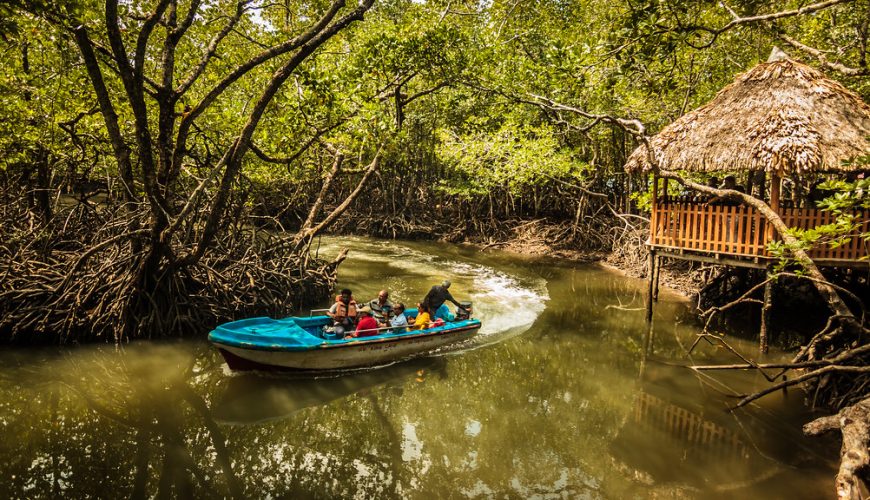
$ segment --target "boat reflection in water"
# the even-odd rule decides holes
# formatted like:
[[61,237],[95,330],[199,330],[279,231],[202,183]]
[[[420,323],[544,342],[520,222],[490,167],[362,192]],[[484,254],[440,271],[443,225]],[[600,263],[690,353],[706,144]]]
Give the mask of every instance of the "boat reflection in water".
[[268,376],[262,373],[247,373],[229,377],[226,389],[212,410],[214,419],[219,423],[231,425],[252,425],[288,417],[305,408],[320,406],[357,393],[364,394],[401,386],[410,378],[417,377],[423,372],[443,373],[446,362],[443,358],[432,357],[416,359],[382,368],[363,371],[352,371],[337,375],[332,373],[324,377],[316,377],[287,374]]

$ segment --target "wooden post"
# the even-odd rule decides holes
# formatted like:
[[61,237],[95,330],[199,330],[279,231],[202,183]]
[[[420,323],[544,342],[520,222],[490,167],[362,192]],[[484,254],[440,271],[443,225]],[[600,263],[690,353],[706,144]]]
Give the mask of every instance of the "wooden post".
[[656,260],[657,260],[655,268],[654,278],[653,297],[653,301],[656,302],[658,301],[659,291],[659,284],[661,265],[661,257],[657,257]]
[[[777,173],[771,171],[770,180],[770,208],[779,215],[781,213],[780,206],[780,201],[781,179]],[[769,242],[773,241],[774,237],[774,230],[772,224],[768,223],[766,225],[766,230],[765,241],[762,243],[765,248]]]
[[[768,353],[769,332],[771,324],[771,316],[773,293],[773,287],[776,280],[771,280],[765,283],[762,309],[759,342],[759,348],[761,353],[764,354]],[[770,270],[769,268],[766,277],[769,276]]]
[[645,368],[648,359],[653,352],[654,332],[655,324],[651,320],[648,325],[647,333],[644,337],[644,346],[639,367],[639,376],[638,380],[642,381],[644,380]]
[[648,293],[646,303],[646,322],[651,322],[653,314],[653,298],[654,280],[656,260],[655,250],[651,248],[649,252],[649,282]]
[[657,223],[658,192],[658,175],[654,172],[652,175],[651,209],[650,218],[650,223],[648,244],[653,244],[655,241],[655,235],[658,222]]

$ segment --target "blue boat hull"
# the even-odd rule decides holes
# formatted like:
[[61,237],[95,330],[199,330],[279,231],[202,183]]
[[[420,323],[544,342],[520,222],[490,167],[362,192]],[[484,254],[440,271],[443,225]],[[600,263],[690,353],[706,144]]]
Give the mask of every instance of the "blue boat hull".
[[431,351],[472,337],[477,333],[481,325],[480,321],[474,319],[448,323],[443,326],[423,330],[395,333],[386,333],[374,336],[350,339],[326,339],[320,333],[323,326],[331,320],[325,316],[306,318],[286,318],[277,320],[269,318],[251,318],[221,325],[209,334],[209,339],[220,351],[230,368],[234,370],[330,370],[382,365]]

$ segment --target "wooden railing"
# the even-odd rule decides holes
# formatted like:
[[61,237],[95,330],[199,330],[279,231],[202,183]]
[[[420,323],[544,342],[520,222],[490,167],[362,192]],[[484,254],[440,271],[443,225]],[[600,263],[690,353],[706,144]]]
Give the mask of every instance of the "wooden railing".
[[[657,204],[652,212],[650,245],[743,257],[769,257],[767,248],[772,232],[768,232],[766,220],[753,207],[743,206],[704,205],[700,203],[684,202],[680,203],[666,202]],[[809,253],[811,257],[828,260],[856,261],[868,255],[868,245],[861,237],[852,237],[849,242],[836,248],[831,248],[827,245],[820,245]],[[787,226],[808,229],[833,222],[837,219],[833,214],[815,209],[781,208],[779,212]],[[858,214],[861,233],[870,230],[867,211]],[[779,239],[774,233],[772,239]]]
[[[850,238],[848,242],[833,249],[827,244],[820,245],[810,251],[809,255],[814,258],[838,260],[857,260],[867,257],[870,253],[869,244],[857,235],[868,232],[870,221],[870,212],[859,212],[855,214],[860,227]],[[813,209],[784,208],[779,210],[786,225],[791,228],[808,229],[836,222],[836,216],[830,212]]]
[[650,429],[667,433],[689,446],[698,454],[707,454],[721,457],[726,456],[741,459],[746,459],[750,457],[750,449],[744,441],[742,437],[733,431],[704,418],[700,415],[649,394],[642,392],[635,397],[633,409],[633,423],[645,431]]

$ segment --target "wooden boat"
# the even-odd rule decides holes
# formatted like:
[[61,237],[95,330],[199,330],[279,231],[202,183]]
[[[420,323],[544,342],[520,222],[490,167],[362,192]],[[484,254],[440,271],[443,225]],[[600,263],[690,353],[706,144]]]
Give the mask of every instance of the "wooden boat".
[[[380,328],[377,335],[352,339],[336,338],[324,331],[324,326],[331,323],[329,316],[275,318],[263,317],[253,318],[224,323],[209,333],[209,339],[220,351],[230,368],[234,370],[330,370],[382,365],[436,349],[474,336],[481,327],[481,322],[475,318],[449,322],[442,325],[422,330],[400,331]],[[415,310],[410,309],[406,312],[411,316],[416,314]]]

